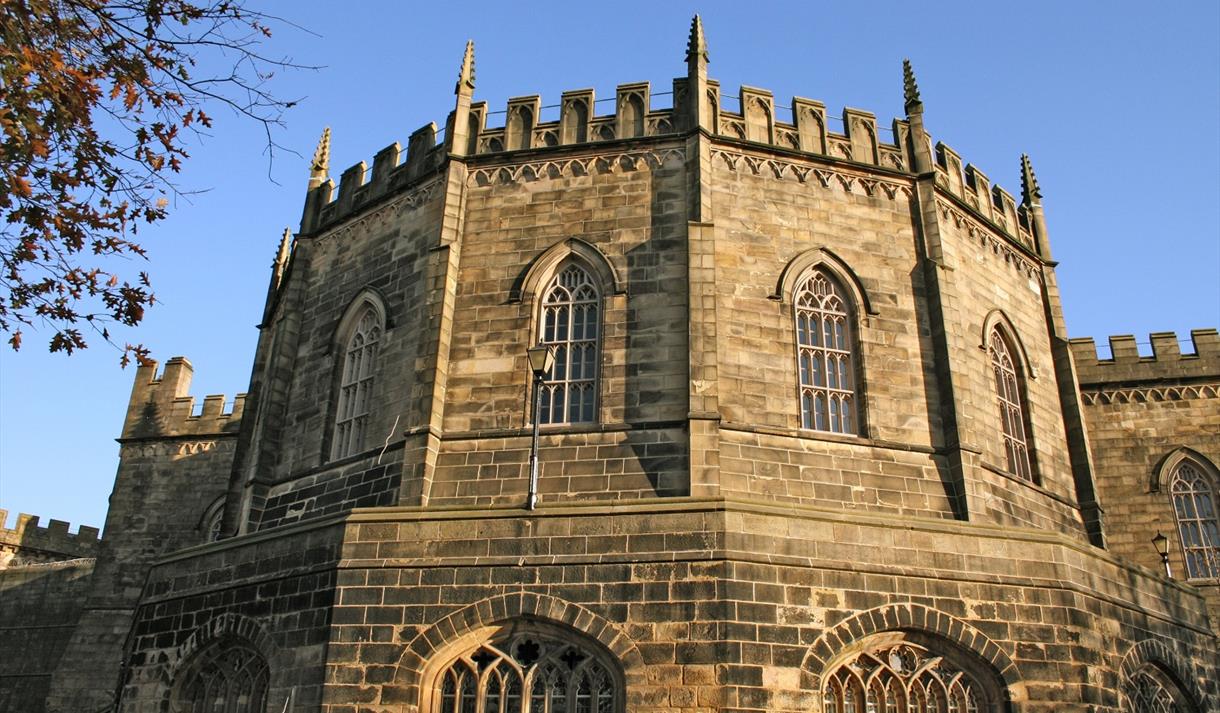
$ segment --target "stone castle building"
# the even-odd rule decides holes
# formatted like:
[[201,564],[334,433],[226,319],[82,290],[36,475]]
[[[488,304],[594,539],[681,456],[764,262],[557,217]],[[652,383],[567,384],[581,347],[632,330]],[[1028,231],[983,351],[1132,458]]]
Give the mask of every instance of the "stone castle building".
[[[654,108],[648,83],[619,85],[612,114],[597,115],[592,90],[564,92],[557,121],[542,121],[539,96],[510,99],[499,129],[475,93],[473,46],[467,47],[443,138],[432,124],[342,174],[337,189],[328,176],[329,134],[315,155],[299,233],[286,234],[274,263],[248,393],[228,411],[211,395],[195,416],[186,359],[137,370],[105,532],[93,558],[11,567],[0,574],[0,634],[30,670],[0,674],[0,706],[9,711],[499,713],[754,712],[851,713],[1150,712],[1219,710],[1220,549],[1215,506],[1220,485],[1220,335],[1195,330],[1192,351],[1181,352],[1175,335],[1153,334],[1154,357],[1140,356],[1133,337],[1111,338],[1112,358],[1100,359],[1091,340],[1068,340],[1038,185],[1024,156],[1019,199],[928,135],[914,74],[905,66],[905,113],[886,142],[874,114],[845,108],[839,133],[822,103],[797,97],[782,115],[771,92],[743,86],[734,102],[708,74],[708,54],[698,17],[689,34],[686,75],[673,81],[672,108]],[[538,344],[554,357],[534,395],[529,349]],[[1150,541],[1163,532],[1171,578]],[[531,478],[533,433],[537,433],[537,479]]]

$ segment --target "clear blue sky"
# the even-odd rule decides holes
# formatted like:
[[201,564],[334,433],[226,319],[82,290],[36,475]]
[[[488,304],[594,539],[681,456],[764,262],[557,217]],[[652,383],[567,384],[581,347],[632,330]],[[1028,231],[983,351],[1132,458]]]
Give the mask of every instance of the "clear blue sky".
[[[563,90],[594,87],[599,97],[613,97],[615,84],[649,80],[655,93],[670,91],[672,77],[682,76],[689,19],[701,12],[709,43],[712,75],[730,95],[742,84],[770,89],[785,107],[794,95],[821,100],[836,117],[845,105],[873,111],[883,126],[902,113],[901,60],[909,56],[917,71],[930,132],[1015,195],[1019,194],[1018,156],[1029,152],[1041,182],[1070,334],[1082,336],[1178,331],[1220,324],[1220,2],[880,2],[705,3],[621,1],[613,3],[352,3],[282,2],[268,8],[317,35],[284,27],[270,40],[269,51],[326,68],[276,77],[282,97],[305,97],[277,138],[301,155],[279,154],[269,172],[259,130],[219,111],[213,136],[194,148],[182,179],[184,187],[207,191],[177,204],[170,220],[142,233],[150,271],[160,304],[127,340],[144,342],[159,361],[185,354],[196,367],[192,396],[245,391],[273,254],[283,229],[299,225],[310,154],[324,125],[332,127],[332,177],[432,121],[444,126],[465,40],[476,41],[477,97],[499,111],[508,97],[540,93],[544,105],[556,103]],[[101,344],[70,358],[44,353],[40,336],[30,333],[20,354],[0,348],[0,507],[101,527],[118,457],[117,443],[135,369],[119,370],[115,351]]]

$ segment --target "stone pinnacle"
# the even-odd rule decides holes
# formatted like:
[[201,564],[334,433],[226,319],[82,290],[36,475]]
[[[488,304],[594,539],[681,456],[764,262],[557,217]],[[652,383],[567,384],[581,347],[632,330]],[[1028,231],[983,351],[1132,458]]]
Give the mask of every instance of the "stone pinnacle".
[[473,40],[468,40],[465,50],[461,66],[457,83],[455,87],[455,93],[461,93],[464,87],[473,90],[475,86],[475,73],[474,44]]
[[1027,205],[1031,205],[1041,200],[1042,194],[1028,154],[1021,154],[1021,163],[1022,202]]
[[312,159],[310,167],[310,188],[316,187],[326,180],[328,176],[328,171],[330,148],[330,128],[326,127],[323,132]]
[[708,62],[708,51],[706,41],[700,16],[697,13],[692,19],[686,57],[688,62],[699,61]]
[[903,59],[904,108],[907,113],[922,112],[923,108],[916,79],[909,59]]

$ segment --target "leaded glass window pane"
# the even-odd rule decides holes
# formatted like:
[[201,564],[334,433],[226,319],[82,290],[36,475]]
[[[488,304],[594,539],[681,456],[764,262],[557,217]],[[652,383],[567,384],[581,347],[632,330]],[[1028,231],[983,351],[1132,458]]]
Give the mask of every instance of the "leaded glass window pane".
[[965,671],[951,664],[947,659],[911,642],[903,642],[855,654],[842,663],[827,676],[822,696],[823,713],[980,713],[979,702],[974,692],[979,684]]
[[542,424],[589,423],[596,421],[597,382],[599,362],[601,297],[589,273],[578,265],[568,265],[551,280],[545,291],[541,307],[542,311],[540,343],[550,347],[555,359],[553,368],[544,378],[538,419]]
[[265,710],[269,675],[268,663],[257,651],[240,641],[226,639],[199,652],[189,661],[184,669],[186,673],[178,689],[176,710],[188,713],[261,713]]
[[495,638],[456,660],[441,675],[439,690],[439,708],[442,713],[618,713],[622,695],[612,675],[600,658],[572,643],[531,633],[524,633]]
[[1007,341],[999,329],[994,327],[990,335],[988,348],[997,396],[1007,471],[1026,480],[1034,480],[1026,431],[1027,414],[1015,364]]
[[1220,526],[1218,526],[1215,505],[1215,494],[1200,468],[1189,462],[1184,462],[1175,469],[1170,486],[1188,578],[1220,578]]
[[377,311],[370,305],[365,308],[347,344],[340,380],[332,456],[336,459],[357,453],[363,449],[369,416],[377,353],[382,330],[381,320]]
[[847,304],[839,288],[824,274],[815,271],[797,287],[794,298],[797,341],[797,367],[800,391],[801,423],[803,428],[849,434],[856,432],[854,401],[856,397],[855,388],[850,315]]

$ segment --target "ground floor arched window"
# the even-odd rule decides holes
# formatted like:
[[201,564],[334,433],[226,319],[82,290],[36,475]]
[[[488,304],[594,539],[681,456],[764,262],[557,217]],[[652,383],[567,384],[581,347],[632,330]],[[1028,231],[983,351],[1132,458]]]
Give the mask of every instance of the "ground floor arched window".
[[434,685],[434,705],[431,710],[440,713],[621,713],[623,706],[622,684],[617,668],[606,655],[583,641],[533,627],[505,627],[443,666]]
[[173,713],[263,713],[266,708],[269,673],[267,661],[253,646],[237,638],[226,638],[217,641],[196,652],[184,663],[175,686]]
[[1174,681],[1172,676],[1156,665],[1149,663],[1141,667],[1130,676],[1126,683],[1127,704],[1124,708],[1130,713],[1194,713],[1197,709],[1179,685]]
[[889,632],[878,637],[839,660],[824,679],[822,693],[822,713],[992,713],[1000,710],[1001,697],[995,676],[982,671],[983,663],[965,661],[967,656],[955,646],[937,647],[930,637],[908,636],[900,632]]

